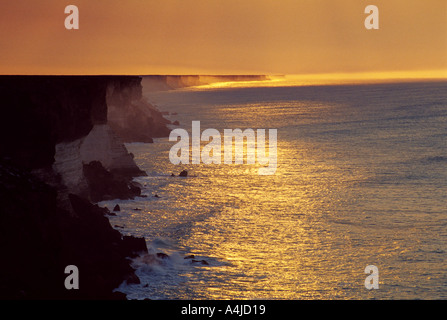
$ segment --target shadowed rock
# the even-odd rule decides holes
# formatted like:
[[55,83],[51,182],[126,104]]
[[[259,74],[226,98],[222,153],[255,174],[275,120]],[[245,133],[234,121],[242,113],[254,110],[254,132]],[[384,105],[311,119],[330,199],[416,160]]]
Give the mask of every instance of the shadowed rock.
[[87,180],[89,187],[90,197],[93,202],[97,202],[108,199],[132,199],[141,194],[141,189],[133,184],[130,180],[112,173],[105,169],[99,161],[94,161],[84,165],[84,174]]
[[161,252],[158,252],[156,255],[157,257],[161,259],[165,259],[169,258],[169,255],[166,254]]
[[180,172],[179,176],[182,177],[187,177],[188,173],[187,170],[184,170]]
[[147,253],[148,249],[147,248],[146,242],[144,238],[140,238],[131,236],[123,236],[123,244],[124,254],[130,257],[135,257],[142,253]]

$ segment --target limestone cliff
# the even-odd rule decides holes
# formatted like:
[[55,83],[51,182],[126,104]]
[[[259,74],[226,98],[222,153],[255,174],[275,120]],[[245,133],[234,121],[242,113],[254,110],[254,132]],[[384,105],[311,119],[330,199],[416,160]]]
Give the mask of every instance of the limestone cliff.
[[[139,194],[139,188],[133,185],[131,180],[134,176],[144,174],[136,165],[125,147],[121,138],[113,129],[108,120],[108,104],[113,105],[116,113],[127,112],[129,105],[137,105],[141,99],[141,78],[121,76],[0,76],[0,102],[2,113],[0,120],[0,201],[2,208],[0,215],[0,247],[4,261],[0,268],[0,297],[10,299],[38,299],[42,298],[101,299],[118,298],[122,296],[111,292],[124,280],[137,281],[127,257],[145,249],[145,241],[129,241],[112,228],[106,216],[109,212],[89,202],[110,198],[131,198]],[[69,264],[77,265],[83,275],[80,290],[68,291],[64,288],[64,267]],[[26,265],[31,268],[27,275]]]
[[123,83],[112,81],[109,85],[106,98],[108,107],[108,114],[107,112],[108,123],[115,133],[116,132],[124,142],[153,142],[153,138],[168,136],[170,131],[166,125],[171,122],[164,118],[161,112],[156,109],[153,105],[146,101],[142,95],[142,85],[141,81],[128,81],[123,89]]
[[[92,191],[88,180],[84,172],[85,166],[95,161],[100,162],[105,170],[118,177],[123,177],[123,185],[125,191],[126,186],[130,184],[129,178],[146,174],[138,168],[134,161],[132,156],[121,141],[120,137],[106,124],[98,124],[93,126],[87,136],[68,142],[62,142],[55,145],[55,160],[50,170],[60,178],[60,183],[67,188],[68,192],[81,195],[93,201],[100,201],[104,199],[117,198],[125,199],[137,194],[123,192],[115,194],[105,194],[100,198],[92,196]],[[36,175],[41,176],[41,171],[35,170]]]

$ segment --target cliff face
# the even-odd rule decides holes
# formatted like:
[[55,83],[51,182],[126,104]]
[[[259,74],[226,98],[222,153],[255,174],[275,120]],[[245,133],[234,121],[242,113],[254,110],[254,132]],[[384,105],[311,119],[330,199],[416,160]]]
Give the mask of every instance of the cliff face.
[[[131,198],[140,193],[129,193],[125,190],[131,183],[130,179],[135,176],[146,175],[136,165],[131,154],[127,150],[118,135],[106,124],[98,124],[93,126],[87,136],[68,142],[63,142],[56,144],[55,149],[54,163],[51,165],[50,174],[53,173],[59,178],[60,183],[67,188],[68,192],[81,195],[95,202],[107,199],[116,198],[124,199]],[[125,192],[109,193],[104,192],[102,197],[93,196],[94,190],[92,190],[89,177],[85,171],[85,166],[95,161],[99,162],[104,170],[108,170],[110,174],[122,180],[122,189]],[[44,172],[47,170],[33,170],[39,176],[49,176]]]
[[0,138],[1,143],[0,156],[6,156],[12,158],[16,164],[29,169],[39,168],[52,165],[55,151],[54,146],[58,143],[71,141],[86,136],[95,124],[107,124],[107,106],[105,96],[107,85],[107,79],[99,77],[61,77],[5,76],[0,78],[0,102],[2,106],[2,116],[0,122]]
[[223,82],[255,81],[269,80],[269,77],[265,75],[152,75],[143,77],[143,84],[147,91],[162,91],[195,86],[206,85],[214,83]]
[[[0,122],[0,181],[1,219],[0,247],[6,261],[0,268],[0,297],[5,298],[73,298],[104,299],[120,297],[112,292],[123,280],[138,281],[126,257],[136,254],[135,241],[127,241],[111,227],[106,216],[110,212],[88,202],[111,198],[131,198],[140,194],[140,189],[131,182],[132,177],[145,173],[138,168],[125,147],[121,138],[113,129],[108,118],[108,104],[112,105],[117,114],[126,114],[128,106],[138,104],[141,99],[141,77],[103,76],[0,76],[0,100],[2,116]],[[80,268],[80,290],[67,291],[64,286],[64,267],[72,263]],[[138,250],[145,249],[145,241],[141,239]],[[35,271],[26,275],[26,265]]]
[[52,185],[59,184],[67,188],[70,192],[88,197],[88,184],[83,173],[84,165],[92,161],[99,161],[105,169],[115,174],[129,178],[145,174],[136,165],[133,159],[124,146],[122,142],[151,142],[153,137],[167,136],[170,130],[165,125],[170,122],[163,118],[161,114],[142,99],[141,77],[98,76],[82,77],[59,76],[51,77],[45,76],[13,77],[0,77],[0,100],[3,106],[3,116],[0,121],[0,157],[6,157],[19,166],[34,172]]
[[142,86],[141,81],[129,81],[124,88],[122,82],[112,82],[109,86],[107,94],[107,98],[108,112],[107,116],[109,125],[121,138],[125,142],[153,142],[152,138],[168,136],[170,131],[165,125],[171,122],[164,118],[159,111],[142,97]]

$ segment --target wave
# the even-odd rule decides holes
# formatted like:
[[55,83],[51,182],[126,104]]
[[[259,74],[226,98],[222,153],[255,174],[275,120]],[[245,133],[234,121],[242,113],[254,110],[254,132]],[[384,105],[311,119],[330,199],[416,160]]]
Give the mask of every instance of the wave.
[[218,266],[224,265],[215,258],[192,254],[176,246],[174,242],[169,239],[157,237],[148,245],[148,253],[138,256],[132,260],[132,267],[136,270],[135,272],[141,283],[130,283],[124,282],[114,291],[125,293],[129,299],[143,300],[144,299],[168,299],[172,298],[166,293],[172,290],[166,290],[166,287],[181,287],[188,279],[188,275],[198,268]]

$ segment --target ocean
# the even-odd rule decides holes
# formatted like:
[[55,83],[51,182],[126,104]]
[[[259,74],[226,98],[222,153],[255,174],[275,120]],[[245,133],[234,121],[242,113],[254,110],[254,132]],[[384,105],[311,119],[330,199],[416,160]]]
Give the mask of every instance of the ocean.
[[[132,200],[103,201],[99,204],[111,209],[118,203],[122,210],[109,218],[113,227],[125,234],[145,237],[150,254],[134,259],[133,264],[142,283],[138,284],[122,284],[117,290],[125,293],[131,299],[447,299],[447,82],[418,82],[295,86],[267,85],[261,86],[227,85],[196,87],[160,92],[145,92],[146,98],[181,124],[171,128],[182,128],[190,132],[192,121],[200,121],[202,130],[213,127],[223,134],[224,129],[277,129],[277,169],[274,175],[258,175],[258,164],[171,164],[168,153],[175,143],[166,138],[156,138],[153,144],[136,143],[126,144],[139,167],[149,175],[135,179],[142,187],[143,196]],[[368,290],[365,286],[365,268],[370,265],[377,266],[379,288]],[[177,177],[182,170],[188,170],[188,177]]]

